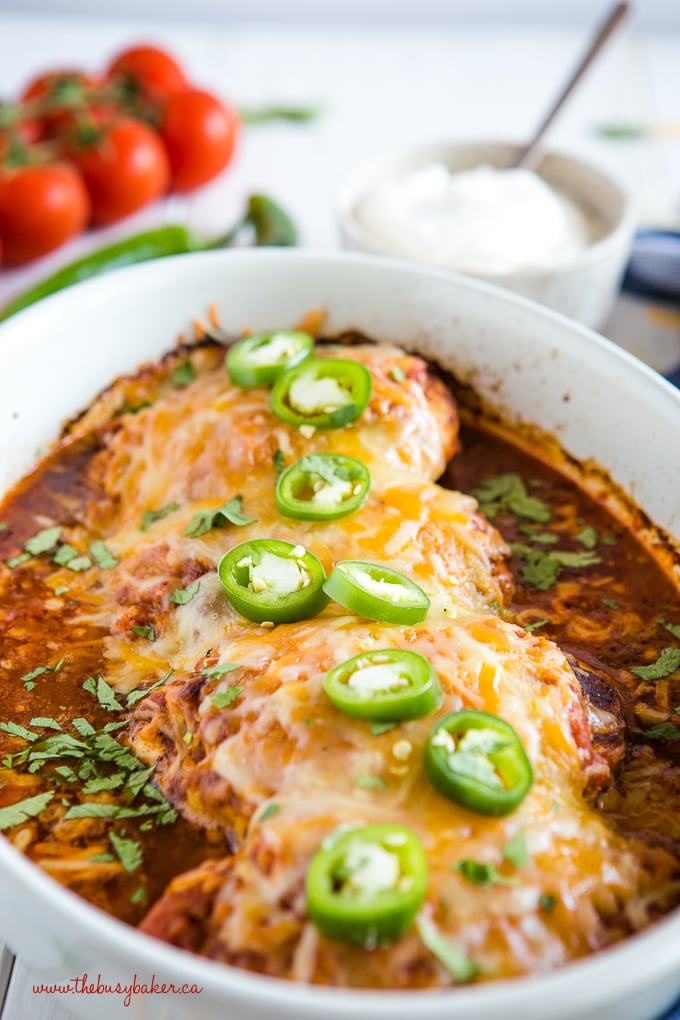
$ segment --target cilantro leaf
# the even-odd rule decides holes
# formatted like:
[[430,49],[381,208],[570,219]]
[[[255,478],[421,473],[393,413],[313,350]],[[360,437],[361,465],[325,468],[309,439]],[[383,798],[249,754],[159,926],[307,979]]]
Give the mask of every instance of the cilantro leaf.
[[371,734],[375,735],[379,735],[389,731],[396,727],[399,723],[395,722],[375,722],[371,724],[370,729]]
[[548,913],[552,913],[559,901],[558,897],[554,894],[550,893],[540,895],[538,903],[540,909]]
[[140,527],[141,532],[149,529],[153,523],[165,517],[171,513],[179,509],[179,503],[173,502],[157,510],[149,510],[144,513],[142,523]]
[[109,839],[124,869],[127,873],[131,873],[137,869],[142,863],[143,857],[141,845],[135,839],[125,838],[112,831],[109,834]]
[[680,640],[680,625],[667,622],[667,621],[661,619],[657,622],[668,631],[675,637]]
[[283,452],[280,448],[275,451],[273,458],[273,462],[275,471],[277,475],[281,474],[285,467],[285,457]]
[[297,465],[302,472],[315,475],[323,481],[330,485],[334,485],[338,479],[345,480],[349,480],[349,474],[348,469],[340,465],[335,465],[327,459],[316,454],[307,454],[301,458]]
[[602,598],[601,601],[605,606],[614,611],[619,610],[620,607],[618,603],[613,600],[606,598]]
[[13,569],[27,561],[31,558],[29,553],[23,552],[16,556],[6,561],[9,568]]
[[92,557],[98,566],[103,569],[112,569],[120,562],[113,555],[102,540],[96,540],[91,542],[89,547]]
[[416,924],[420,937],[425,945],[458,983],[466,983],[474,979],[478,973],[478,968],[456,944],[441,933],[434,923],[421,914],[416,920]]
[[402,382],[406,379],[406,375],[402,368],[398,365],[393,365],[389,371],[389,375],[394,381],[399,383]]
[[381,778],[373,775],[361,774],[356,777],[355,784],[359,787],[368,790],[383,790],[387,788],[388,784]]
[[169,601],[178,605],[185,605],[191,602],[194,597],[198,592],[200,587],[200,581],[197,581],[186,589],[177,589],[170,594]]
[[131,625],[130,630],[137,636],[152,642],[156,640],[156,632],[154,626]]
[[643,735],[646,739],[680,740],[680,727],[670,722],[655,724],[645,731]]
[[101,707],[109,711],[119,711],[123,709],[123,705],[118,701],[113,690],[103,677],[99,675],[98,677],[91,676],[86,679],[82,686],[85,691],[94,695],[97,699]]
[[124,782],[124,777],[120,772],[111,776],[103,777],[95,777],[87,781],[81,790],[83,794],[88,795],[120,788]]
[[530,857],[524,832],[520,830],[505,846],[503,850],[503,859],[511,863],[517,870],[529,863]]
[[241,527],[255,522],[256,519],[249,518],[241,512],[242,508],[242,496],[238,495],[217,509],[199,511],[194,514],[188,527],[183,531],[183,535],[191,537],[199,537],[207,533],[214,528],[224,526],[227,522]]
[[575,537],[585,548],[591,550],[596,547],[598,540],[598,534],[595,528],[591,526],[589,526],[582,529]]
[[63,730],[59,722],[53,718],[49,717],[33,717],[30,721],[30,726],[34,727],[52,729],[59,731]]
[[237,669],[242,668],[240,664],[228,663],[224,663],[202,670],[200,675],[205,679],[218,679],[227,674]]
[[80,555],[69,559],[66,565],[68,569],[76,572],[80,572],[90,568],[92,565],[92,561],[88,555]]
[[214,694],[211,701],[214,706],[219,709],[229,707],[239,696],[243,692],[244,688],[236,685],[232,685],[225,691]]
[[477,861],[471,859],[467,859],[452,865],[452,868],[460,873],[469,881],[482,887],[488,887],[495,884],[506,885],[517,885],[517,879],[507,877],[500,873],[495,865]]
[[62,544],[57,550],[53,557],[53,562],[58,565],[67,565],[72,560],[78,556],[78,552],[74,547],[69,544]]
[[280,809],[279,805],[275,803],[271,802],[265,809],[259,817],[257,822],[263,822],[275,816],[279,813]]
[[524,630],[531,633],[552,622],[551,620],[547,619],[542,619],[526,625],[524,625]]
[[146,899],[146,889],[139,887],[129,898],[129,902],[134,905],[138,904],[142,902]]
[[29,555],[36,556],[48,551],[56,545],[59,539],[63,529],[61,526],[54,526],[42,530],[26,542],[24,548]]
[[149,686],[144,688],[135,688],[127,695],[127,706],[132,707],[154,690],[160,686],[165,685],[175,671],[171,669],[166,674]]
[[548,522],[551,518],[551,510],[545,502],[528,494],[525,484],[518,474],[510,473],[487,479],[471,494],[477,499],[481,512],[490,519],[494,518],[500,510],[506,510],[519,519],[542,523]]
[[26,740],[24,741],[33,742],[39,739],[39,734],[36,733],[11,721],[0,723],[0,729],[8,734]]
[[631,672],[646,681],[651,681],[663,678],[672,674],[680,667],[680,648],[668,647],[662,650],[654,663],[645,666],[633,667]]
[[16,803],[0,809],[0,832],[24,823],[31,818],[38,816],[48,805],[56,795],[52,790],[20,801]]
[[176,366],[171,374],[171,379],[172,385],[176,388],[182,388],[186,386],[197,378],[197,373],[193,363],[189,360],[186,361]]

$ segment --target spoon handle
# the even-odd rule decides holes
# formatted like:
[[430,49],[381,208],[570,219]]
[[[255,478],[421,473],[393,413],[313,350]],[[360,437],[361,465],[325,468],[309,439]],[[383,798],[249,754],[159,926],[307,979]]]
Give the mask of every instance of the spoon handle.
[[529,168],[535,165],[536,150],[543,136],[561,108],[585,72],[621,22],[629,14],[630,6],[626,1],[616,5],[599,28],[588,49],[582,58],[558,97],[528,144],[522,148],[513,163],[517,167]]

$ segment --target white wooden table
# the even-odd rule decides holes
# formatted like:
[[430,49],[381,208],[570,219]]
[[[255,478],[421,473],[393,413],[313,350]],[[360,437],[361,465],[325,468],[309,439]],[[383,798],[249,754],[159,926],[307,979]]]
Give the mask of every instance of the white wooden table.
[[[188,199],[172,199],[106,232],[91,235],[28,270],[0,273],[0,304],[59,265],[117,235],[127,235],[153,223],[185,220],[208,235],[217,235],[235,221],[246,195],[256,190],[271,194],[293,214],[305,245],[328,249],[338,244],[331,196],[353,166],[363,158],[427,142],[448,139],[521,139],[527,135],[558,88],[589,31],[584,29],[475,27],[323,28],[198,25],[194,24],[20,17],[0,14],[0,95],[11,96],[37,71],[50,66],[100,66],[120,47],[142,39],[154,39],[174,50],[197,81],[241,105],[279,103],[320,105],[324,113],[316,123],[304,126],[278,125],[246,129],[235,165],[222,178]],[[634,28],[619,37],[592,72],[549,138],[552,146],[594,160],[619,175],[638,196],[642,222],[671,224],[680,220],[680,144],[671,121],[680,119],[680,35],[639,35]],[[620,304],[606,332],[663,371],[680,363],[680,317],[655,315],[628,300]],[[0,950],[0,1011],[2,1020],[68,1020],[68,1015],[56,1002],[32,996],[29,972],[5,950]],[[655,125],[655,136],[647,141],[611,142],[597,135],[596,126],[618,123]]]

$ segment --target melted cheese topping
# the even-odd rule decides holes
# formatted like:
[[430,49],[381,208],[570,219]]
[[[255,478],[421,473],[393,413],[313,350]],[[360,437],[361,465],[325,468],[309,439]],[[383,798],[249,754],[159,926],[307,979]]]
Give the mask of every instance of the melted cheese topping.
[[[105,492],[66,535],[77,546],[85,534],[100,533],[120,562],[113,570],[79,575],[55,570],[49,583],[78,589],[80,611],[73,618],[108,625],[106,676],[120,692],[174,671],[171,679],[133,709],[132,743],[138,755],[154,765],[159,786],[189,820],[228,831],[237,847],[234,857],[177,879],[147,922],[147,929],[164,936],[182,914],[188,890],[209,880],[216,893],[198,920],[204,953],[260,971],[320,983],[382,987],[438,985],[452,980],[413,931],[394,947],[367,952],[319,937],[305,919],[304,876],[311,856],[337,827],[396,821],[413,829],[424,843],[430,869],[425,913],[471,957],[486,977],[500,977],[545,970],[616,940],[650,921],[673,885],[671,856],[614,834],[584,795],[594,762],[580,690],[558,647],[497,618],[507,581],[505,542],[477,512],[475,500],[434,484],[456,443],[453,402],[418,360],[385,345],[342,349],[342,356],[363,360],[373,375],[373,397],[361,420],[349,428],[315,432],[310,440],[270,415],[267,391],[232,388],[221,363],[206,365],[196,381],[181,389],[165,389],[152,406],[105,425],[115,400],[107,393],[73,430],[76,437],[98,427],[106,443],[93,464],[91,481]],[[315,619],[267,629],[241,619],[227,600],[214,569],[222,555],[236,544],[257,537],[287,540],[317,555],[327,572],[341,559],[374,560],[413,578],[432,599],[427,619],[417,627],[390,626],[351,616],[333,602]],[[423,766],[424,745],[437,718],[464,707],[497,713],[516,729],[533,765],[535,784],[516,812],[499,819],[474,815],[444,798],[428,783]],[[380,733],[336,710],[323,692],[325,672],[354,655],[383,648],[408,648],[427,657],[441,678],[445,698],[439,712]],[[331,451],[361,458],[371,471],[371,493],[360,511],[333,522],[290,521],[276,513],[274,454],[279,449],[288,465],[305,453]],[[215,510],[239,493],[252,524],[219,526],[196,538],[186,533],[196,513]],[[455,870],[456,862],[473,859],[503,868],[514,881],[491,889],[476,885]],[[302,583],[294,560],[289,573],[262,561],[251,579],[283,592]],[[396,880],[382,860],[366,859],[355,873],[365,889]],[[350,682],[374,691],[395,685],[395,674],[375,665],[357,672]],[[504,848],[521,833],[525,835],[529,860],[514,872],[505,863]],[[137,641],[129,629],[137,621],[154,628],[155,641]],[[199,583],[187,604],[170,603],[170,594]],[[201,671],[220,663],[239,667],[217,679]],[[145,513],[176,507],[141,531]],[[215,695],[231,690],[233,695],[222,709]],[[395,365],[405,380],[394,382]]]

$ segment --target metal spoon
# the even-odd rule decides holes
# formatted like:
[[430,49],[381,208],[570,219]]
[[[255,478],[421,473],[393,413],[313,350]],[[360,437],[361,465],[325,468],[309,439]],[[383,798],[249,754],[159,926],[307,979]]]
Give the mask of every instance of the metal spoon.
[[536,158],[538,154],[538,147],[545,133],[583,75],[618,26],[626,17],[630,10],[630,4],[623,2],[615,6],[600,27],[587,50],[557,99],[528,143],[519,152],[509,166],[533,169],[540,160]]

